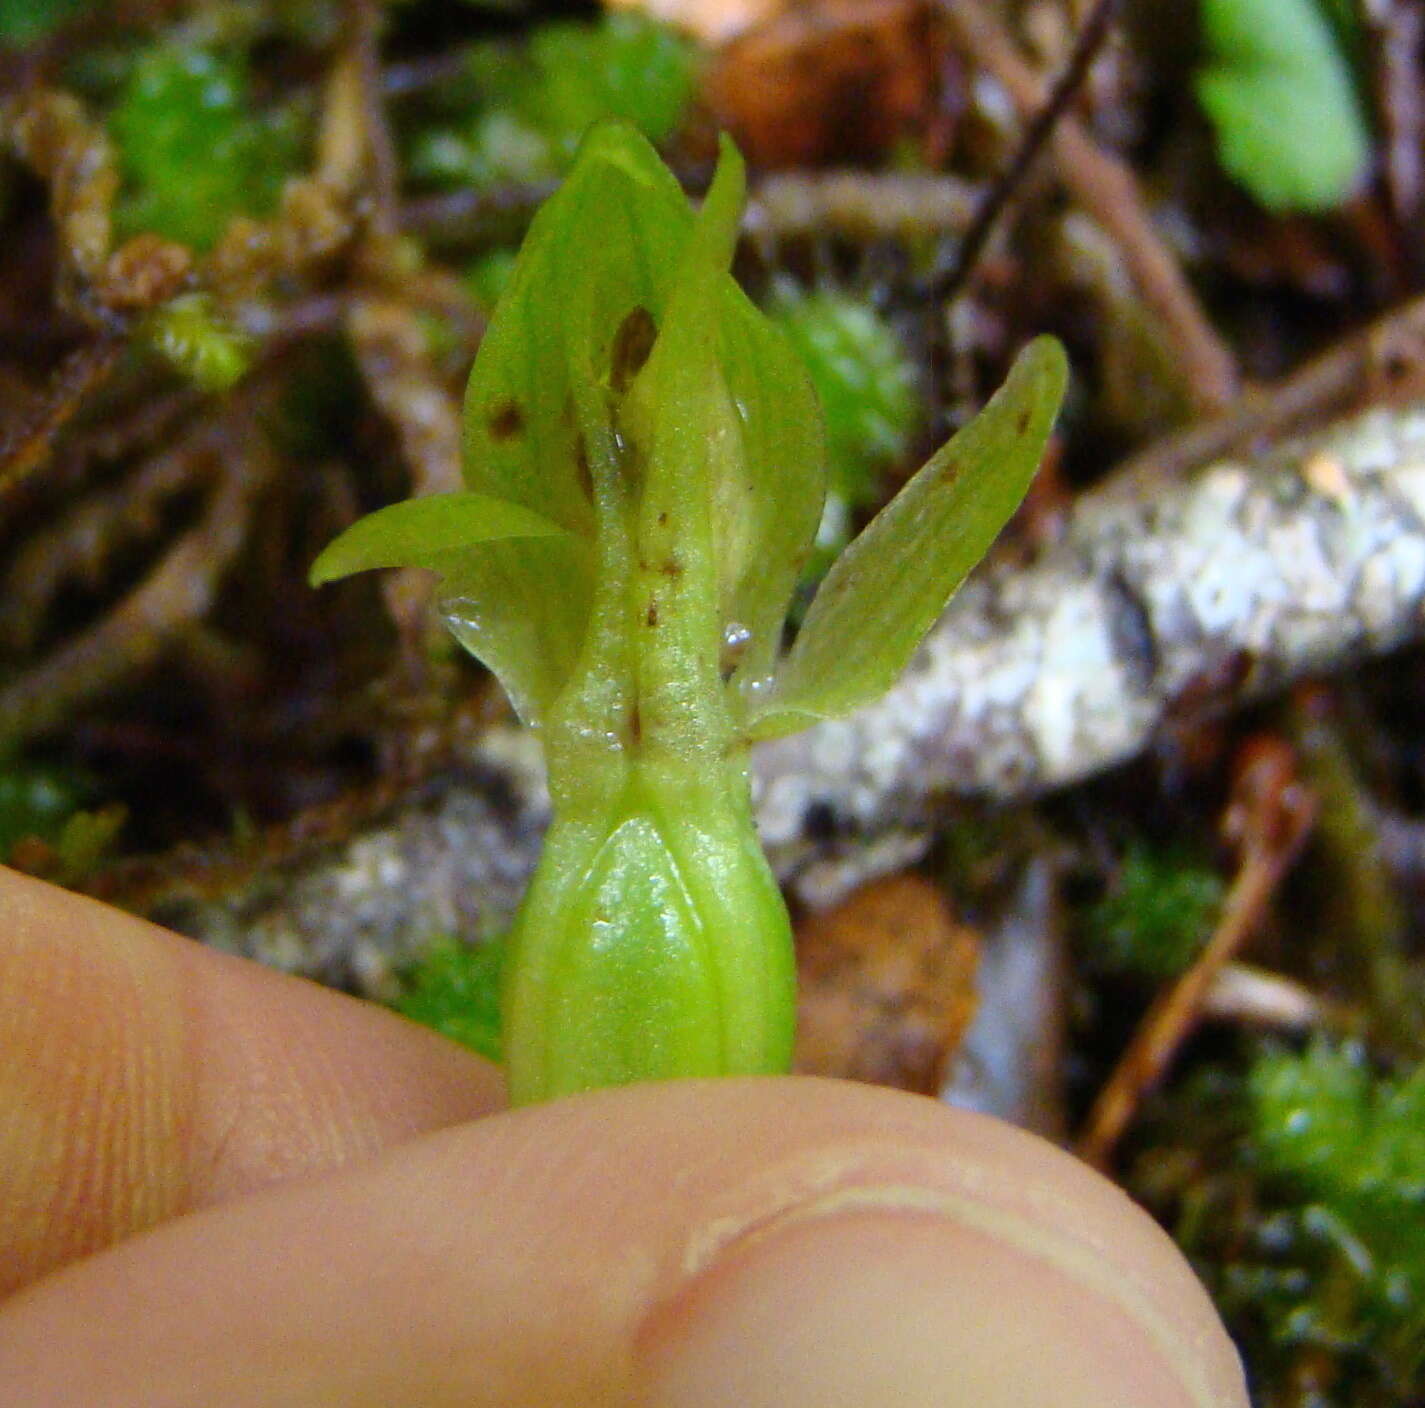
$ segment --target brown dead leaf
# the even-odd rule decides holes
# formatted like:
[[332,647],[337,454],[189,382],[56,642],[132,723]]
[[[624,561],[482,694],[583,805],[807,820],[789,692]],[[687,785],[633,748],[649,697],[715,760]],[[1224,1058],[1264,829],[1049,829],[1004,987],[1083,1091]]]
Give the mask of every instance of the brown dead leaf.
[[785,167],[874,160],[885,155],[900,137],[932,128],[943,48],[932,8],[915,0],[821,0],[814,4],[796,6],[734,39],[716,56],[706,76],[703,94],[719,126],[728,130],[753,165]]
[[938,1093],[947,1065],[976,1009],[975,975],[979,959],[979,936],[955,919],[939,889],[919,875],[905,874],[870,883],[834,910],[804,920],[797,933],[800,990],[795,1068],[799,1073],[855,1079],[927,1094]]

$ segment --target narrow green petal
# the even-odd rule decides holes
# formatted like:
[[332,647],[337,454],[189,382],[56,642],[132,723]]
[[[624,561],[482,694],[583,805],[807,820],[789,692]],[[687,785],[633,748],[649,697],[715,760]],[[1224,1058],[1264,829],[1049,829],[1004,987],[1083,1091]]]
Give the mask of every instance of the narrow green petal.
[[839,558],[821,585],[794,645],[760,709],[749,719],[751,737],[770,737],[798,730],[816,719],[843,715],[873,700],[895,681],[959,584],[987,550],[1022,499],[1036,470],[1067,382],[1067,362],[1061,346],[1051,338],[1039,338],[1025,348],[1003,386],[982,412],[941,448]]
[[361,571],[393,567],[419,567],[445,573],[452,553],[479,543],[512,538],[536,538],[565,533],[559,524],[528,508],[482,493],[456,492],[426,496],[397,503],[360,519],[326,547],[313,564],[308,579],[314,587]]

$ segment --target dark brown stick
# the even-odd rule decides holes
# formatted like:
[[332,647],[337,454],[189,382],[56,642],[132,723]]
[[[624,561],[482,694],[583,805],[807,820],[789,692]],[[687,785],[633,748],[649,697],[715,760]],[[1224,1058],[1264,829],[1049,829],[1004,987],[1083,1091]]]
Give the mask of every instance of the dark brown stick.
[[[1175,342],[1194,405],[1203,413],[1219,413],[1237,394],[1239,380],[1234,356],[1207,319],[1172,252],[1158,236],[1129,167],[1099,147],[1070,115],[1060,119],[1051,137],[1062,179],[1078,201],[1113,237],[1144,300],[1163,323]],[[945,13],[968,53],[1005,86],[1017,108],[1027,117],[1049,106],[1043,84],[985,5],[976,0],[946,0]]]
[[982,201],[951,265],[930,284],[930,296],[936,303],[947,303],[962,289],[978,262],[998,219],[1080,89],[1117,13],[1120,0],[1098,0],[1081,28],[1064,71],[1056,81],[1047,101],[1025,130],[1018,149],[1008,168]]

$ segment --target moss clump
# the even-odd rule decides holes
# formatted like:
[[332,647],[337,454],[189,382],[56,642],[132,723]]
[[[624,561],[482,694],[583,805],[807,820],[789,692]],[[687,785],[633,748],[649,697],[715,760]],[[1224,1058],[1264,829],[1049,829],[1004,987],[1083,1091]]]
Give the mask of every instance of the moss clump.
[[1398,1078],[1376,1073],[1359,1047],[1318,1042],[1300,1054],[1273,1051],[1256,1061],[1248,1081],[1252,1126],[1247,1147],[1268,1188],[1295,1200],[1262,1227],[1263,1263],[1236,1271],[1237,1294],[1253,1294],[1269,1314],[1275,1338],[1282,1346],[1325,1349],[1345,1360],[1350,1374],[1389,1393],[1405,1393],[1425,1376],[1425,1064]]
[[433,944],[407,977],[407,990],[395,1005],[400,1013],[495,1061],[501,1060],[500,984],[505,944],[494,940],[474,947],[447,939]]
[[250,365],[252,347],[250,339],[230,324],[217,312],[210,297],[200,292],[178,296],[153,312],[146,321],[145,331],[149,345],[182,374],[203,390],[217,392],[229,389],[241,379]]
[[131,71],[109,121],[126,187],[116,212],[120,229],[127,234],[150,231],[201,250],[212,247],[235,215],[265,216],[275,210],[285,179],[296,171],[301,143],[291,116],[258,114],[251,103],[246,63],[239,57],[185,44],[161,44],[144,53]]
[[1091,955],[1106,968],[1157,979],[1175,976],[1190,964],[1210,934],[1210,927],[1223,899],[1223,885],[1219,875],[1180,851],[1154,849],[1138,841],[1129,848],[1106,895],[1087,912],[1086,933]]
[[680,129],[693,97],[697,57],[695,48],[671,30],[638,14],[613,14],[596,24],[563,23],[543,26],[521,47],[491,41],[471,48],[461,92],[465,102],[414,138],[409,169],[416,176],[440,185],[485,186],[502,182],[540,182],[565,172],[585,131],[597,120],[613,117],[629,122],[655,143],[664,143]]
[[856,511],[874,506],[881,497],[881,472],[905,456],[922,416],[913,361],[897,333],[866,299],[832,289],[805,292],[787,282],[776,288],[768,312],[798,351],[818,395],[825,421],[828,477],[826,505],[814,553],[808,564],[807,579],[820,578],[852,536]]

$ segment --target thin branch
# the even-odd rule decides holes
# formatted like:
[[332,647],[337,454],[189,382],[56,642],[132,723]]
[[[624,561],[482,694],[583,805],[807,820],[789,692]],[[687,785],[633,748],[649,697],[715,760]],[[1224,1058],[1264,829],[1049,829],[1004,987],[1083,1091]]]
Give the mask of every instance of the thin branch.
[[136,676],[160,656],[183,627],[201,618],[211,606],[224,574],[244,542],[253,499],[271,475],[271,456],[251,427],[252,405],[245,403],[235,414],[208,426],[196,451],[209,455],[219,471],[219,480],[198,523],[176,541],[148,577],[98,622],[0,690],[0,751],[49,730],[78,706]]
[[88,395],[107,379],[117,362],[124,345],[121,338],[101,336],[69,353],[61,362],[44,391],[38,394],[11,424],[0,429],[0,498],[7,494],[47,461],[56,433],[74,417]]
[[159,504],[210,471],[201,454],[195,454],[191,439],[181,440],[143,462],[139,469],[117,488],[97,491],[79,500],[57,522],[32,534],[23,542],[0,585],[0,640],[7,649],[20,654],[31,649],[55,596],[72,580],[96,581],[108,561],[136,540],[151,535],[157,526]]
[[1425,391],[1425,297],[1419,297],[1385,314],[1367,327],[1347,337],[1279,382],[1248,389],[1234,406],[1224,414],[1163,438],[1121,465],[1106,483],[1092,491],[1096,501],[1122,503],[1147,498],[1210,460],[1231,453],[1250,454],[1254,444],[1269,443],[1360,407],[1363,403],[1400,398],[1402,383],[1408,393]]
[[1078,92],[1115,19],[1120,0],[1095,0],[1094,7],[1080,30],[1064,70],[1055,83],[1046,102],[1026,128],[1012,162],[981,203],[951,265],[931,282],[929,297],[936,303],[947,303],[957,295],[977,265],[998,218],[1019,187],[1030,168]]
[[[1187,384],[1200,411],[1216,412],[1231,402],[1237,391],[1238,376],[1234,357],[1200,308],[1178,262],[1153,226],[1132,172],[1121,161],[1099,148],[1072,117],[1061,118],[1052,138],[1060,175],[1075,197],[1114,238],[1141,294],[1169,331],[1180,355]],[[1004,85],[1021,114],[1027,117],[1048,107],[1044,86],[987,7],[978,0],[945,0],[945,13],[966,50]]]
[[1151,1006],[1110,1077],[1098,1094],[1076,1148],[1081,1159],[1105,1169],[1119,1140],[1133,1118],[1144,1095],[1158,1083],[1199,1018],[1207,998],[1227,967],[1259,924],[1273,894],[1305,842],[1315,816],[1315,802],[1305,790],[1291,783],[1268,804],[1274,810],[1268,826],[1253,826],[1246,840],[1242,862],[1227,896],[1217,928],[1199,957]]
[[381,10],[373,0],[350,0],[350,35],[360,87],[361,120],[367,159],[366,165],[372,198],[371,225],[377,235],[387,235],[394,231],[397,215],[399,168],[395,145],[385,113],[379,42],[382,19]]

